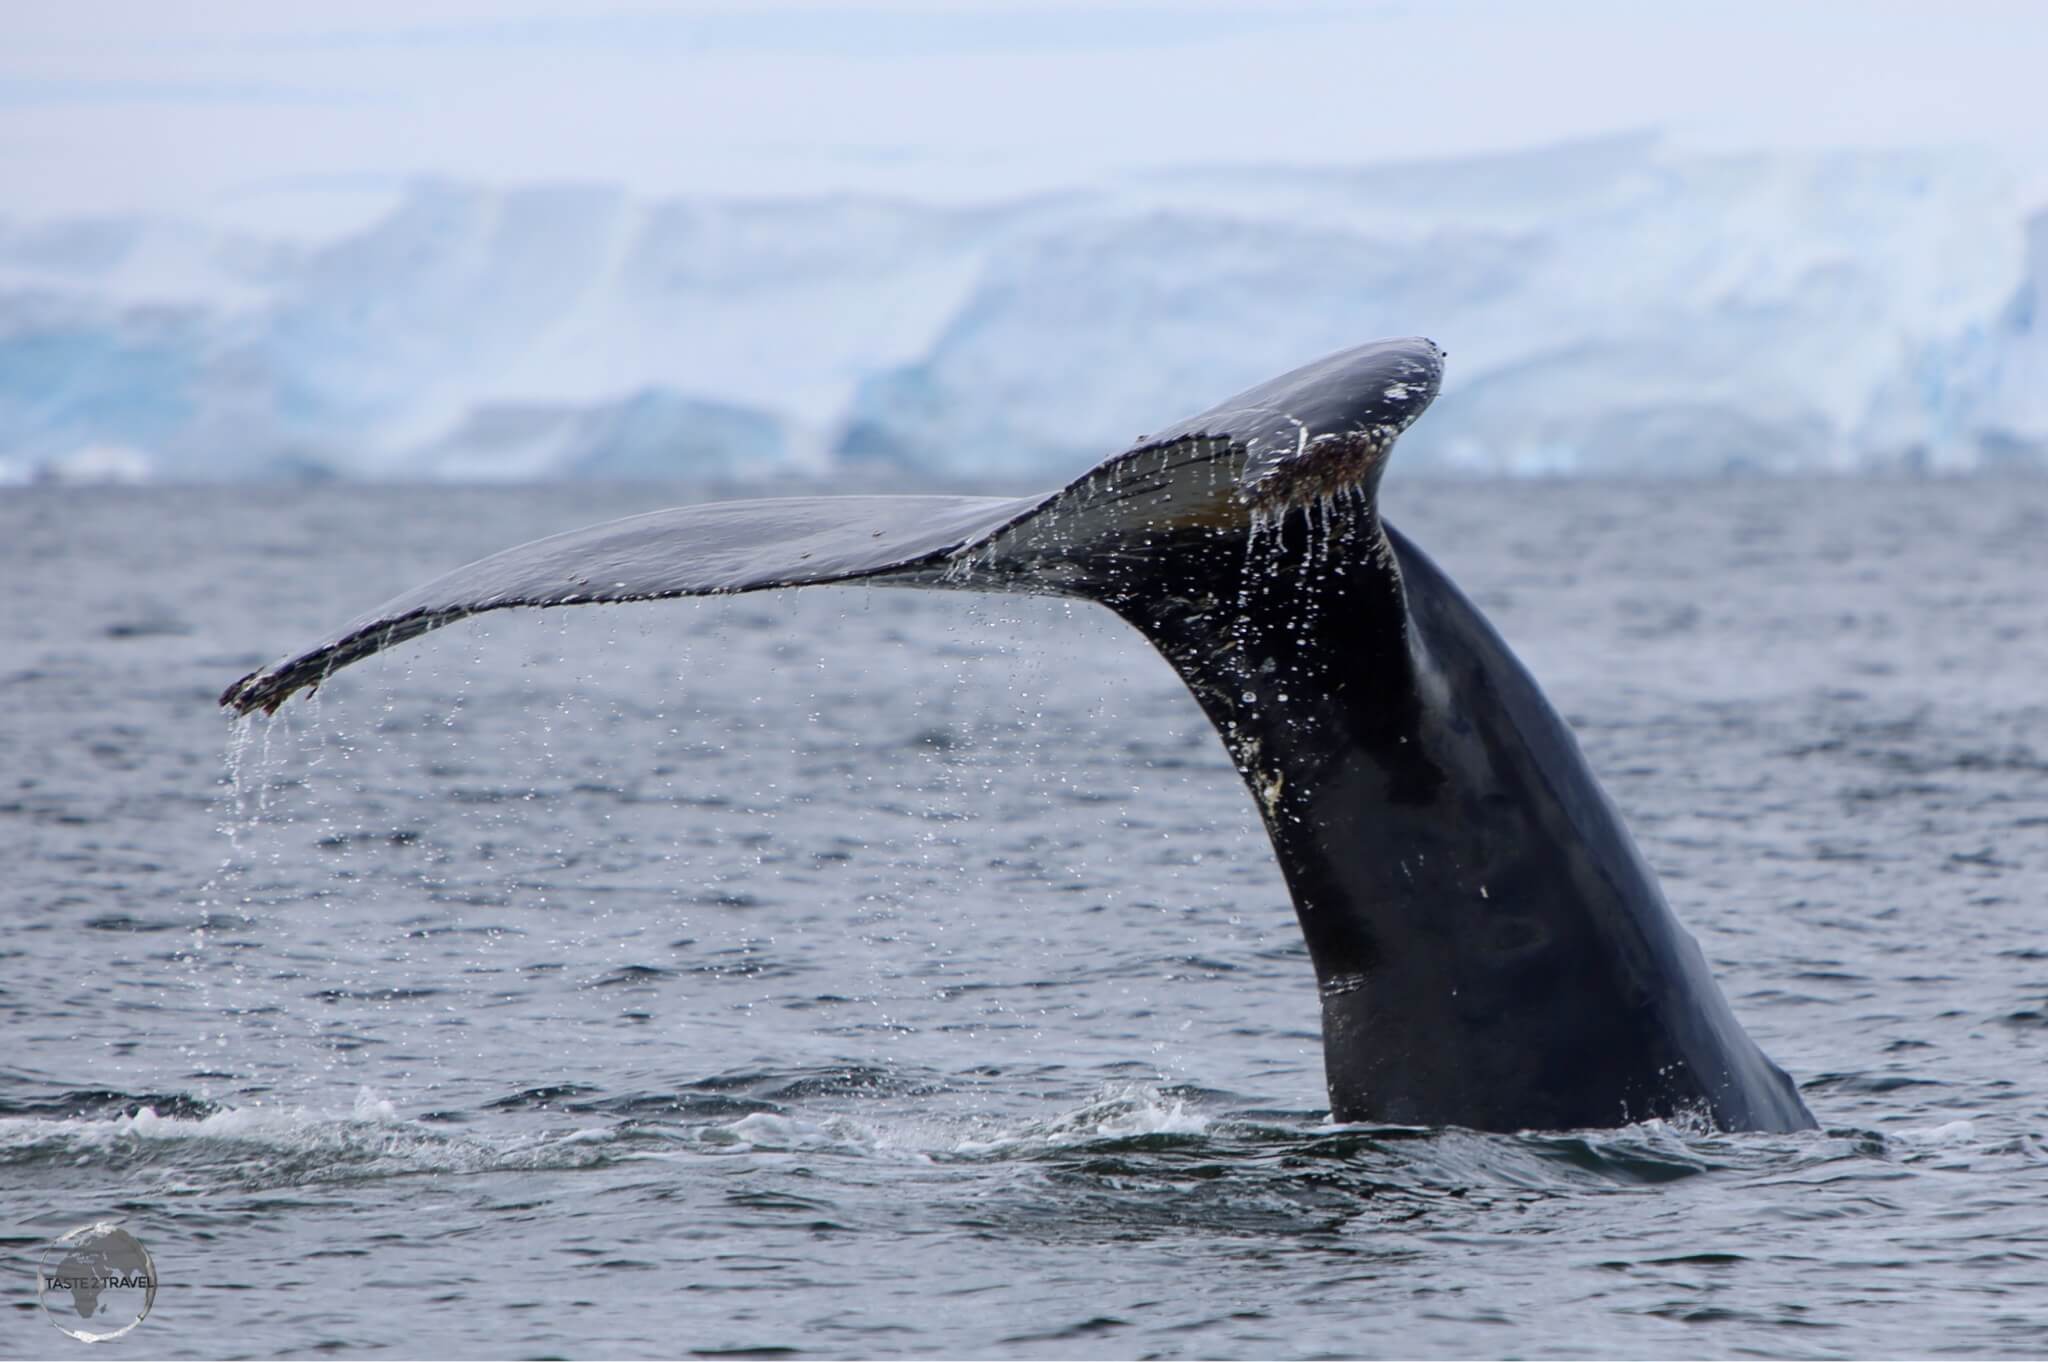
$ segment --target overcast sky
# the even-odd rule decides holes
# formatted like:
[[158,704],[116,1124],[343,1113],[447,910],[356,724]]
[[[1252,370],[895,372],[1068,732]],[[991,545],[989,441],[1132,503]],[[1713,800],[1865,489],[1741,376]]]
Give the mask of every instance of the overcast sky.
[[1255,4],[1251,3],[811,4],[774,0],[684,6],[549,0],[360,0],[327,6],[272,0],[71,0],[0,7],[0,218],[139,210],[328,231],[374,210],[405,177],[434,174],[496,182],[605,181],[647,192],[793,192],[845,188],[951,197],[987,197],[1094,181],[1131,169],[1198,163],[1355,163],[1520,147],[1612,130],[1660,128],[1681,148],[1978,144],[2010,156],[2030,183],[2048,187],[2041,73],[2048,68],[2048,4],[2014,3],[1522,3]]

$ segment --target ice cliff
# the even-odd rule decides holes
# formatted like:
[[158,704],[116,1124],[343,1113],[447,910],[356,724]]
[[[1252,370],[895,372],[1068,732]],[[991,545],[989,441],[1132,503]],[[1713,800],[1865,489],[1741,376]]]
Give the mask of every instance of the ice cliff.
[[1681,155],[1634,136],[1498,157],[1351,169],[1190,170],[1043,197],[965,207],[849,197],[641,202],[604,187],[415,184],[370,228],[312,245],[159,221],[39,222],[15,212],[0,223],[0,479],[330,476],[515,479],[562,476],[741,477],[874,463],[951,477],[1051,480],[1247,384],[1338,347],[1386,334],[1428,333],[1450,351],[1449,381],[1435,410],[1403,443],[1405,465],[1480,472],[1972,469],[2048,462],[2048,222],[1991,160],[1957,151]]

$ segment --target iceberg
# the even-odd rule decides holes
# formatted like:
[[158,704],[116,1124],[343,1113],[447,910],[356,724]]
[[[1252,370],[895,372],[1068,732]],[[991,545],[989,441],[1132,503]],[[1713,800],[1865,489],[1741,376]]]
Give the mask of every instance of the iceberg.
[[1450,352],[1449,379],[1429,426],[1403,444],[1403,465],[1441,473],[1690,475],[2033,468],[2048,462],[2048,222],[1995,157],[1962,149],[1685,154],[1641,133],[1510,154],[1370,167],[1187,168],[1058,193],[968,206],[855,196],[642,200],[602,185],[411,184],[371,225],[307,244],[154,219],[0,223],[0,470],[20,478],[757,478],[872,470],[958,481],[1056,477],[1261,376],[1377,335],[1428,333]]

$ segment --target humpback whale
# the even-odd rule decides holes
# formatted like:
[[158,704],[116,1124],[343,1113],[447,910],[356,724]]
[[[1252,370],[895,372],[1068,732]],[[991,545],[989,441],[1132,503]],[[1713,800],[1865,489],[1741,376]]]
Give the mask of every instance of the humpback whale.
[[1192,690],[1252,793],[1290,890],[1319,988],[1330,1108],[1334,1119],[1493,1130],[1607,1128],[1651,1118],[1701,1120],[1723,1130],[1794,1131],[1814,1124],[1793,1083],[1745,1033],[1564,723],[1502,638],[1427,555],[1379,515],[1378,486],[1394,442],[1438,394],[1444,355],[1430,340],[1404,337],[1346,349],[1262,384],[1127,449],[1050,494],[1023,497],[855,496],[733,501],[662,510],[554,536],[486,557],[370,611],[320,643],[229,685],[220,702],[238,713],[267,710],[357,659],[479,612],[858,582],[914,588],[1050,594],[1098,602],[1144,633]]

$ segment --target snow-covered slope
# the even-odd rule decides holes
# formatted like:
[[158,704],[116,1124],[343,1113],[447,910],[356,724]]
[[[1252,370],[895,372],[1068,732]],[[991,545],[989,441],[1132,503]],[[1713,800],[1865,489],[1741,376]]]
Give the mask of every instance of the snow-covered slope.
[[1492,471],[1959,468],[2048,462],[2048,228],[1992,163],[1960,151],[1677,157],[1643,136],[1482,159],[1368,168],[1183,172],[1052,197],[966,208],[858,198],[638,201],[604,187],[416,185],[371,229],[309,247],[156,222],[0,223],[0,476],[745,476],[871,460],[956,476],[1062,474],[1236,389],[1329,350],[1379,335],[1426,332],[1450,350],[1450,379],[1435,411],[1403,443],[1405,464]]

